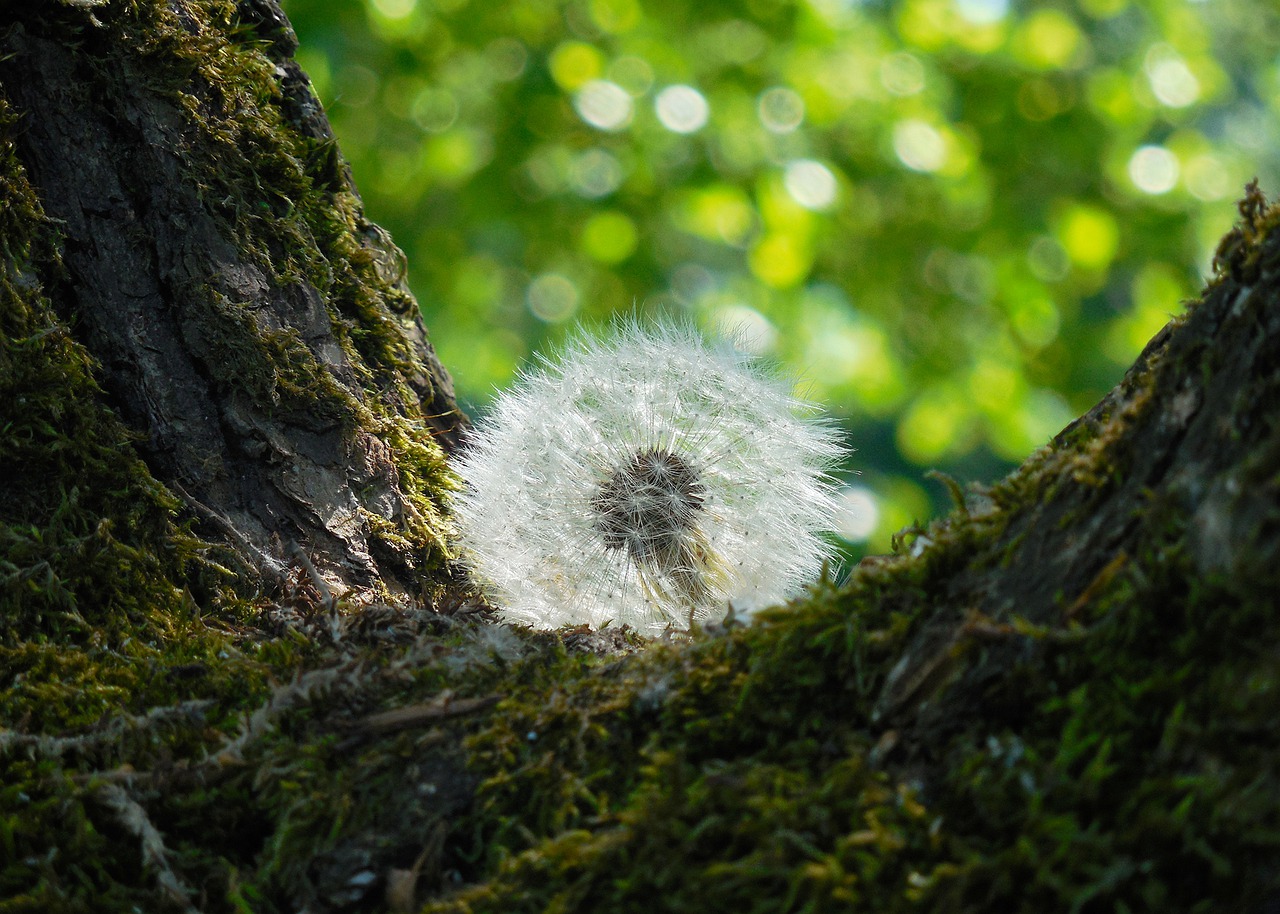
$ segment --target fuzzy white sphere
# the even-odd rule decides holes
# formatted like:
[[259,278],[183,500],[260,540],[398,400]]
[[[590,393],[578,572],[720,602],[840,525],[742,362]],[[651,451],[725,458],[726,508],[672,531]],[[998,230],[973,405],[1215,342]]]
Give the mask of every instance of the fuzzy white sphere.
[[835,508],[829,472],[842,453],[833,429],[747,356],[728,347],[710,348],[695,332],[667,327],[647,331],[629,325],[606,339],[578,338],[556,361],[524,374],[475,428],[458,466],[466,485],[455,501],[464,558],[483,589],[509,620],[548,629],[567,624],[628,624],[648,635],[732,608],[740,614],[783,601],[816,576],[831,550],[820,533],[831,529]]

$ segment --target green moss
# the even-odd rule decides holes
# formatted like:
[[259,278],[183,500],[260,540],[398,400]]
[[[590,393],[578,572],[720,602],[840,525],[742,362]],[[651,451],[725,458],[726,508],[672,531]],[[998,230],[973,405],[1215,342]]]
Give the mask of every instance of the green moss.
[[[1280,833],[1280,783],[1269,762],[1277,748],[1272,715],[1280,677],[1268,647],[1280,633],[1269,593],[1198,576],[1176,552],[1183,530],[1171,529],[1094,593],[1090,627],[1063,639],[1025,628],[1005,636],[1033,647],[991,681],[969,719],[946,721],[931,736],[929,769],[943,773],[922,792],[908,770],[874,761],[899,737],[874,725],[875,700],[901,650],[946,580],[925,574],[913,601],[909,563],[823,591],[758,626],[654,653],[607,674],[554,668],[471,742],[473,764],[489,774],[479,790],[480,837],[488,858],[477,884],[426,911],[585,910],[908,911],[1220,909],[1231,900],[1261,899],[1277,879],[1266,863]],[[943,552],[955,543],[935,526]]]
[[[0,286],[0,461],[7,469],[0,479],[0,502],[6,506],[0,526],[0,644],[48,639],[63,644],[87,644],[96,639],[163,631],[185,606],[184,584],[196,584],[204,546],[177,523],[177,500],[152,477],[134,450],[132,435],[103,403],[90,356],[71,337],[42,292],[36,271],[56,272],[59,268],[54,236],[9,144],[0,149],[0,181],[7,204],[0,213],[6,256]],[[0,100],[0,121],[11,127],[17,115]]]
[[[263,618],[282,609],[238,597],[218,549],[191,534],[179,500],[152,476],[94,378],[98,366],[65,325],[44,290],[62,277],[57,226],[45,217],[11,141],[22,116],[0,99],[0,437],[0,721],[0,910],[154,910],[157,897],[156,870],[140,853],[141,840],[101,798],[96,779],[135,769],[145,772],[137,796],[148,803],[172,786],[172,804],[157,804],[156,819],[174,838],[173,863],[182,872],[225,873],[228,859],[252,872],[255,858],[243,835],[261,832],[254,791],[232,777],[193,781],[174,773],[230,740],[243,716],[304,665],[323,663],[315,639],[305,636],[266,637]],[[346,264],[367,228],[330,142],[302,137],[282,113],[278,71],[268,45],[234,23],[235,3],[191,6],[192,19],[180,21],[165,4],[135,3],[94,8],[98,26],[81,10],[48,6],[49,29],[80,30],[107,85],[139,74],[130,54],[149,58],[151,82],[124,90],[167,93],[190,117],[181,154],[193,174],[210,177],[197,190],[224,214],[227,232],[272,282],[313,284],[331,311],[369,394],[342,386],[293,329],[259,325],[250,309],[208,285],[183,289],[181,306],[201,312],[215,383],[269,411],[298,411],[325,423],[342,422],[381,437],[400,467],[413,508],[384,534],[426,582],[446,556],[438,490],[453,481],[401,375],[410,358],[389,303],[402,313],[413,302],[368,252]],[[191,91],[193,75],[218,84],[217,103],[203,108]],[[208,841],[211,822],[223,837]]]

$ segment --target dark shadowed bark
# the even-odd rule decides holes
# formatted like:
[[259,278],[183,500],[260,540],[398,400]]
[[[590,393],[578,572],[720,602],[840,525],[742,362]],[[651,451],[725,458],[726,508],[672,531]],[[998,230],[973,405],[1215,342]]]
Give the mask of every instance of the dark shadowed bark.
[[[48,221],[61,240],[59,269],[34,264],[52,308],[100,367],[96,374],[112,410],[141,437],[136,446],[153,474],[200,515],[200,532],[237,552],[243,566],[278,584],[303,551],[337,589],[419,594],[435,530],[431,497],[417,478],[426,448],[452,444],[460,421],[448,374],[435,358],[414,300],[403,284],[403,257],[381,230],[366,221],[310,83],[290,58],[297,40],[273,1],[198,7],[178,2],[132,22],[120,3],[10,4],[0,25],[0,89],[17,116],[8,133]],[[219,17],[240,34],[215,32]]]

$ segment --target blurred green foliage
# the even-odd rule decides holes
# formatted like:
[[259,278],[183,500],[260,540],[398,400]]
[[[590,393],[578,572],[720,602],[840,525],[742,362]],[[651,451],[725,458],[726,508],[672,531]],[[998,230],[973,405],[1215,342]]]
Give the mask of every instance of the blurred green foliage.
[[709,332],[731,332],[798,375],[802,391],[838,415],[854,447],[846,533],[854,549],[882,551],[894,530],[934,512],[921,472],[930,466],[989,483],[1108,391],[1150,336],[1199,289],[1246,180],[1259,175],[1265,191],[1280,190],[1280,13],[1266,0],[846,0],[693,2],[689,0],[286,0],[303,46],[298,55],[323,100],[371,214],[407,252],[412,286],[465,406],[478,410],[527,358],[580,321],[600,324],[617,312],[687,317]]

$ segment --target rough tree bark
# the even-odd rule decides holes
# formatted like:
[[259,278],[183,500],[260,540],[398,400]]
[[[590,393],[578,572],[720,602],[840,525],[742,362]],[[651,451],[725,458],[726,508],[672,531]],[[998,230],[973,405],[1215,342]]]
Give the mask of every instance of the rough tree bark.
[[[89,2],[11,7],[6,18],[0,81],[14,113],[10,136],[47,219],[63,239],[57,276],[43,263],[34,265],[52,309],[102,368],[94,374],[125,426],[141,434],[136,446],[151,472],[200,515],[202,529],[270,583],[284,579],[300,548],[335,588],[419,595],[431,551],[440,549],[437,515],[422,481],[424,453],[453,443],[460,420],[448,375],[429,346],[416,303],[404,285],[402,255],[377,227],[366,221],[319,104],[292,57],[297,40],[275,3],[160,6],[131,23],[120,4]],[[237,47],[209,30],[219,19],[249,32]]]
[[397,253],[364,218],[318,107],[290,58],[292,35],[272,0],[66,0],[0,8],[0,620],[0,911],[998,911],[1274,910],[1280,901],[1280,728],[1280,422],[1280,212],[1250,188],[1206,294],[1156,338],[1109,397],[993,488],[956,487],[953,515],[905,536],[902,548],[747,626],[714,626],[686,640],[645,644],[624,632],[537,634],[494,624],[465,601],[440,599],[448,574],[441,495],[452,482],[442,457],[460,421],[401,280]]

